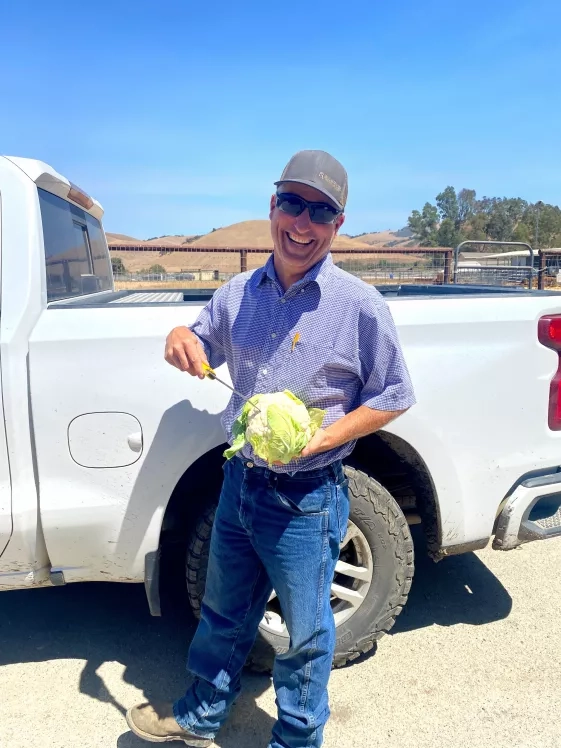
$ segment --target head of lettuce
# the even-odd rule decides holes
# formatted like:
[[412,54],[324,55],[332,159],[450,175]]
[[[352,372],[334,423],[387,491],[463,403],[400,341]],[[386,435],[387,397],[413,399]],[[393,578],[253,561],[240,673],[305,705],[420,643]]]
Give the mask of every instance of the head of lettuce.
[[303,402],[288,390],[281,392],[251,396],[252,403],[247,402],[240,415],[233,424],[233,443],[223,454],[228,460],[242,449],[246,441],[250,443],[256,455],[271,465],[276,462],[286,464],[296,458],[308,443],[323,421],[326,411],[316,408],[306,408]]

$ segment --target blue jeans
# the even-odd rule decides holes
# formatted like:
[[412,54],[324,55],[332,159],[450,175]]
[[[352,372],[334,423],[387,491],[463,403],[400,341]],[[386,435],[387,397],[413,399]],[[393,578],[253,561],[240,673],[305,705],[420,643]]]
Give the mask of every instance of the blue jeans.
[[324,726],[330,714],[327,690],[335,644],[335,627],[330,602],[330,589],[342,539],[345,535],[349,508],[346,482],[340,461],[322,469],[288,475],[255,466],[246,460],[234,457],[224,465],[224,481],[212,533],[205,592],[200,621],[189,651],[188,668],[196,678],[184,697],[174,703],[174,715],[179,725],[203,737],[213,738],[225,720],[240,690],[240,674],[252,647],[272,589],[276,592],[290,636],[289,649],[276,655],[273,676],[278,712],[269,748],[321,747]]

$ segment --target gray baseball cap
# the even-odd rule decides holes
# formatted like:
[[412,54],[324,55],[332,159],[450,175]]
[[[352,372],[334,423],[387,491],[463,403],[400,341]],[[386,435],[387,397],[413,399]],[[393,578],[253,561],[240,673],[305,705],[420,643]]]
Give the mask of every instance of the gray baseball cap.
[[316,189],[326,195],[340,210],[344,210],[347,201],[348,189],[348,179],[346,171],[340,162],[327,152],[318,150],[305,150],[297,153],[290,159],[283,172],[279,181],[273,183],[277,186],[287,182],[295,182],[307,185]]

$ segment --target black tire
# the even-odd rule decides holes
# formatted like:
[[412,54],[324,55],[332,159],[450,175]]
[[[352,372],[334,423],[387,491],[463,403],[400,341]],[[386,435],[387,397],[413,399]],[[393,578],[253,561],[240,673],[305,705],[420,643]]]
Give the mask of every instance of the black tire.
[[[406,602],[414,574],[413,543],[405,516],[391,494],[376,481],[361,471],[345,465],[345,473],[349,480],[350,524],[362,544],[367,544],[375,572],[360,604],[347,619],[337,626],[334,667],[341,667],[371,650],[382,636],[390,630]],[[190,603],[195,616],[199,617],[205,582],[211,531],[216,507],[212,505],[203,512],[193,531],[187,550],[187,588]],[[287,652],[289,637],[273,633],[261,626],[253,649],[246,664],[254,670],[269,671],[272,667],[275,653]]]

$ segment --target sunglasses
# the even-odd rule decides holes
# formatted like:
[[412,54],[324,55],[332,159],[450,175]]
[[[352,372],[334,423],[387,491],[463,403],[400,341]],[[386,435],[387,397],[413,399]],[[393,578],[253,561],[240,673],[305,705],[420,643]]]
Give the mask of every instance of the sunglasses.
[[311,222],[318,224],[329,224],[334,222],[339,215],[343,212],[332,206],[323,202],[310,202],[299,196],[291,193],[277,193],[276,202],[276,206],[285,213],[293,217],[296,217],[302,214],[304,210],[308,209]]

